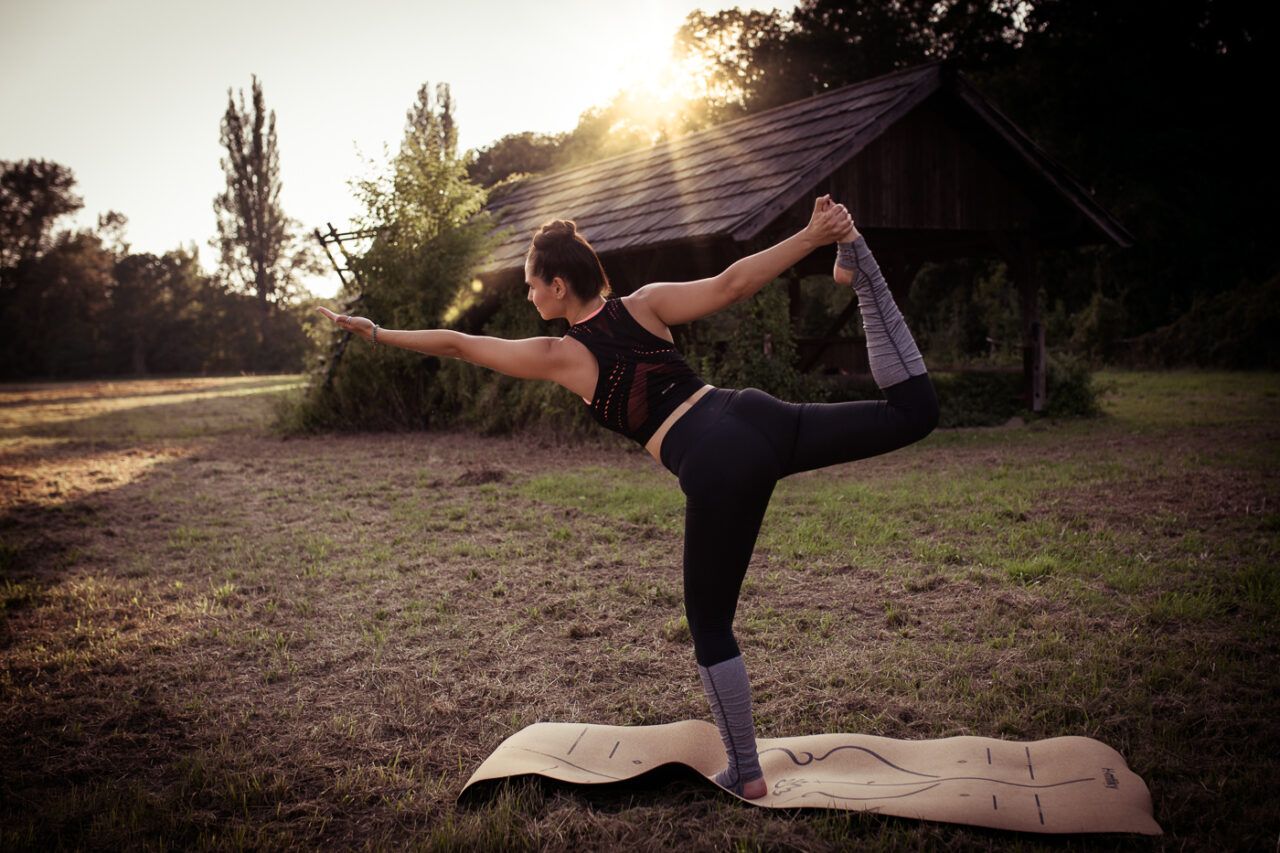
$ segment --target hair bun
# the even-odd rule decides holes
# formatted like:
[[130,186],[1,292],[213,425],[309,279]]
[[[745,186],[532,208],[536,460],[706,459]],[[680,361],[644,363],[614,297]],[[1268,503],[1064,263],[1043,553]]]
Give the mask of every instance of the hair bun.
[[534,239],[534,245],[540,249],[545,248],[552,243],[567,239],[572,240],[577,235],[575,223],[571,220],[557,219],[548,222],[541,226]]

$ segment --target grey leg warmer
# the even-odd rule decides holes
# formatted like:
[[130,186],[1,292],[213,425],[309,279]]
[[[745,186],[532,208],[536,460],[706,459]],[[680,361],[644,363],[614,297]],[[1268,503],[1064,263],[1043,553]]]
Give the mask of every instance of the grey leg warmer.
[[758,760],[752,714],[750,687],[744,662],[740,655],[708,667],[697,667],[727,754],[728,767],[714,778],[717,784],[742,796],[744,783],[764,776]]
[[864,238],[860,236],[852,242],[838,244],[837,265],[854,273],[852,285],[857,294],[868,346],[869,365],[874,379],[881,389],[903,382],[912,377],[927,373],[924,361],[904,320],[892,297],[887,284]]

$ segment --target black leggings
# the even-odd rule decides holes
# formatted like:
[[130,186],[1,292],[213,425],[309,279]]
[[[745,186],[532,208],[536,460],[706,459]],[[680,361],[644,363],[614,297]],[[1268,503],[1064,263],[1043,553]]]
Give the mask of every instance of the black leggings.
[[822,404],[790,404],[755,389],[739,391],[712,389],[678,420],[663,439],[661,453],[663,464],[677,476],[687,499],[683,570],[685,605],[698,663],[707,668],[740,654],[732,629],[739,592],[776,481],[791,474],[869,457],[899,448],[925,437],[938,423],[938,402],[927,373],[883,389],[886,400]]

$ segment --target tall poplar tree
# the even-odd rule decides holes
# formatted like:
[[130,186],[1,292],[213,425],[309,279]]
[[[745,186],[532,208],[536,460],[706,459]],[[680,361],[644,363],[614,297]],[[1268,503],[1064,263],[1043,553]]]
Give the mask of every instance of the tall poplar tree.
[[272,305],[286,297],[298,274],[315,269],[315,252],[300,234],[299,223],[286,217],[280,203],[281,188],[275,112],[266,110],[261,83],[255,75],[252,80],[252,101],[247,105],[241,89],[238,102],[229,88],[227,108],[221,121],[221,143],[227,155],[220,161],[228,183],[225,191],[214,198],[218,234],[213,244],[220,252],[222,271],[229,281],[258,296],[261,324],[259,331],[260,360],[270,360],[267,332]]

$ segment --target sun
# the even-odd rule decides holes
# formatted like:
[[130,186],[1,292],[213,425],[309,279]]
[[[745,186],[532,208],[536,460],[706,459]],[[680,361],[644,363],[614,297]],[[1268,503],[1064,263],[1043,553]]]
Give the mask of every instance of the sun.
[[655,138],[676,135],[690,128],[694,113],[709,93],[713,69],[712,60],[703,55],[677,55],[674,45],[675,31],[655,30],[637,37],[637,48],[619,76],[624,81],[612,105],[619,119],[619,125],[629,131],[649,130]]

